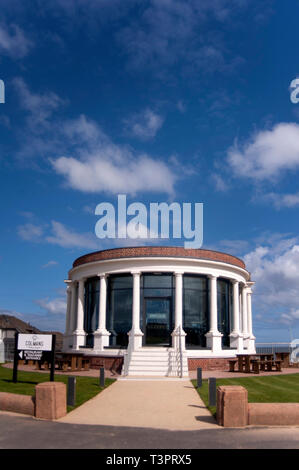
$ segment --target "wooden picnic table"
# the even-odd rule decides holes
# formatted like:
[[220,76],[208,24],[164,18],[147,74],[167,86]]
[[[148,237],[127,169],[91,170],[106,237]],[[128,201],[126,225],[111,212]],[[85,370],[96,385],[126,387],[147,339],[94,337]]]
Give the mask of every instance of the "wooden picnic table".
[[90,363],[89,359],[84,356],[84,354],[76,353],[71,353],[69,354],[65,354],[57,355],[56,358],[56,364],[57,362],[59,368],[63,370],[68,370],[69,366],[71,370],[71,371],[75,371],[82,370],[82,368],[85,370],[89,370],[89,367]]
[[237,354],[238,366],[238,371],[248,373],[253,372],[257,374],[261,371],[272,371],[273,365],[277,371],[281,371],[281,366],[282,360],[277,360],[274,358],[274,354],[268,353],[264,353],[260,354]]

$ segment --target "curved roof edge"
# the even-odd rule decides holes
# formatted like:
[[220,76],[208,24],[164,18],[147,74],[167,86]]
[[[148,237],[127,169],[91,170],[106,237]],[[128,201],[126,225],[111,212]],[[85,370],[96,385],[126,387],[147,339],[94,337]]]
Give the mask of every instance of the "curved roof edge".
[[97,261],[126,258],[145,257],[183,257],[197,259],[201,259],[224,262],[233,265],[237,266],[243,269],[246,269],[245,264],[242,260],[232,255],[226,253],[205,249],[185,249],[184,247],[166,246],[141,246],[137,247],[129,247],[115,248],[103,250],[86,254],[76,259],[73,264],[73,268],[85,264]]

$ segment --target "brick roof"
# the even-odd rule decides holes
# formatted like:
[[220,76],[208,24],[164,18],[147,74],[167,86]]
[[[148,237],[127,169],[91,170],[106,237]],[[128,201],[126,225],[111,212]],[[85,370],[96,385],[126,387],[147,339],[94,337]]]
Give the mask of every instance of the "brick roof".
[[113,259],[139,257],[182,257],[224,262],[245,269],[245,265],[242,260],[234,256],[228,254],[210,250],[200,249],[186,249],[182,247],[159,247],[148,246],[144,247],[128,247],[104,250],[84,255],[76,259],[73,264],[73,267],[92,262]]

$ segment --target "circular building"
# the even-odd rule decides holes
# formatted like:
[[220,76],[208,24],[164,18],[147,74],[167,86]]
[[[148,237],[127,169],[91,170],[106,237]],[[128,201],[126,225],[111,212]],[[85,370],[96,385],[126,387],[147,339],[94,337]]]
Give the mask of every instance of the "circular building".
[[80,352],[90,357],[92,367],[115,367],[125,375],[152,375],[187,376],[188,370],[200,367],[206,369],[226,367],[229,359],[233,358],[239,353],[255,353],[255,338],[252,331],[251,290],[253,283],[243,261],[231,255],[205,249],[185,249],[181,247],[158,247],[146,246],[103,250],[82,256],[74,261],[67,280],[67,307],[64,352]]

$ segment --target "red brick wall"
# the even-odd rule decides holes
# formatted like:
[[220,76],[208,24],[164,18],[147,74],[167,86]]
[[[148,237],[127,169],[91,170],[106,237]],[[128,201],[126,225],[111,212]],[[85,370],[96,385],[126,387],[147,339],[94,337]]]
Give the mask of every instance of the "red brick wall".
[[186,249],[182,247],[158,247],[149,246],[145,247],[131,247],[112,249],[104,250],[84,255],[74,261],[73,266],[74,267],[87,263],[97,261],[111,259],[137,257],[155,257],[159,256],[172,257],[184,257],[189,258],[204,259],[223,262],[237,266],[245,269],[245,265],[243,261],[236,257],[228,254],[210,250],[198,249]]
[[201,368],[206,371],[211,370],[227,370],[229,369],[229,365],[228,361],[236,358],[230,357],[232,358],[188,358],[188,369],[191,370],[196,370],[197,368]]
[[100,369],[100,367],[104,367],[107,370],[113,371],[117,373],[121,373],[122,366],[123,362],[123,357],[117,357],[97,356],[93,356],[95,357],[90,357],[90,368],[93,369]]

